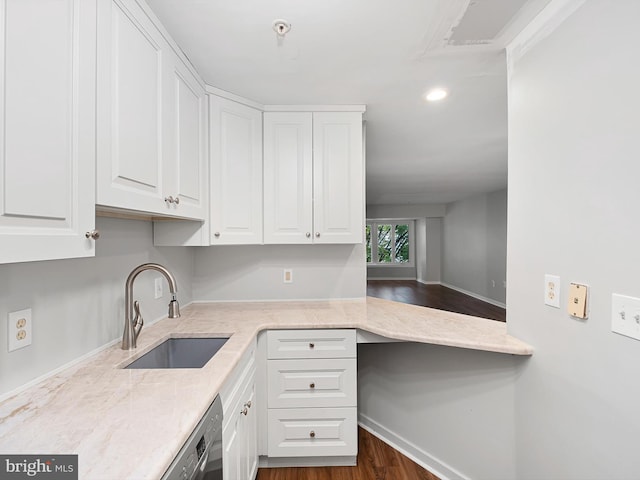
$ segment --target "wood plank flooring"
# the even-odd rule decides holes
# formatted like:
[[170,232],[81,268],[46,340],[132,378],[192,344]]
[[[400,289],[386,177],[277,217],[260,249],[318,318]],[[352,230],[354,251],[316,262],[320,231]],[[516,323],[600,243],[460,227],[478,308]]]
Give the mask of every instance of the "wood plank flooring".
[[259,469],[256,480],[439,480],[439,478],[421,467],[362,428],[359,428],[359,449],[356,467],[322,467],[290,468],[267,468]]
[[475,316],[505,322],[506,318],[506,310],[502,308],[440,285],[427,285],[411,280],[367,280],[367,295],[371,296],[410,304],[423,306]]

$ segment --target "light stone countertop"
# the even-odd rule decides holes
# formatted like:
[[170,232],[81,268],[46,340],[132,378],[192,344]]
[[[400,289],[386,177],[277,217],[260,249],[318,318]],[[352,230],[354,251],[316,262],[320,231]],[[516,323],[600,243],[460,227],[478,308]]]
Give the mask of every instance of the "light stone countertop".
[[[253,339],[261,330],[292,328],[356,328],[394,339],[520,355],[532,355],[532,347],[507,334],[506,323],[368,297],[364,300],[296,302],[226,303],[193,304],[183,309],[181,318],[163,320],[142,329],[136,352],[122,351],[118,344],[0,403],[0,454],[79,454],[79,478],[85,480],[156,479],[160,478],[209,406]],[[222,349],[202,369],[124,370],[120,368],[170,336],[231,336]]]

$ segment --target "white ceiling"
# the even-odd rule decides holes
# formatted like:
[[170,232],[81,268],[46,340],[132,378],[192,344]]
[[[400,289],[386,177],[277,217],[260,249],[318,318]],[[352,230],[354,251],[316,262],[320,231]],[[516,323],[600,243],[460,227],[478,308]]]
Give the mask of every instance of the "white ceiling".
[[[547,0],[146,0],[208,84],[264,104],[367,104],[367,204],[413,204],[446,203],[476,194],[505,188],[507,180],[507,128],[505,44],[545,6]],[[449,97],[439,103],[428,104],[421,97],[432,86],[443,86],[450,91]],[[278,39],[272,28],[273,20],[282,18],[291,23],[292,29],[284,39]]]

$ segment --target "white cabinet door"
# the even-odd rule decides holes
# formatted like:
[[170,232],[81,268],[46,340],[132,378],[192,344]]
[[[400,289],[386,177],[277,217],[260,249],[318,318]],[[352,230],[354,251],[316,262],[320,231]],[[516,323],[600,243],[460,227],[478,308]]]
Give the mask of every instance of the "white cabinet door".
[[283,112],[266,112],[264,118],[264,241],[271,244],[312,243],[313,221],[313,206],[312,202],[313,192],[312,114],[308,112],[297,113]]
[[240,462],[239,471],[240,476],[237,478],[245,478],[249,480],[253,480],[257,473],[257,465],[258,461],[257,448],[257,414],[255,392],[255,383],[252,381],[245,391],[244,396],[247,400],[242,406],[246,410],[247,414],[243,416],[240,426],[240,437],[241,445],[239,457]]
[[287,112],[268,112],[264,114],[265,224],[265,243],[285,244],[290,243],[362,243],[364,234],[364,171],[362,121],[362,114],[358,112],[295,113]]
[[95,219],[95,186],[94,182],[95,148],[95,40],[95,0],[69,0],[47,1],[1,0],[0,5],[0,70],[0,204],[0,263],[94,256],[94,242],[85,238],[85,232],[93,230]]
[[314,113],[313,118],[314,182],[314,243],[362,243],[364,233],[364,171],[362,129],[362,114],[353,112],[341,112],[337,113]]
[[285,409],[268,409],[268,457],[348,456],[357,456],[357,408],[353,407],[345,408],[315,408]]
[[205,97],[202,87],[181,62],[147,14],[135,0],[101,0],[98,5],[98,111],[97,204],[103,207],[130,210],[157,215],[204,220],[206,211],[205,183]]
[[256,109],[210,94],[210,199],[211,219],[210,228],[212,245],[233,244],[262,244],[262,113]]
[[207,213],[207,186],[206,128],[207,110],[206,93],[198,81],[178,57],[173,57],[167,92],[168,104],[166,108],[169,114],[164,116],[165,125],[164,132],[164,195],[173,197],[174,201],[168,203],[174,214],[186,217],[204,219]]
[[226,426],[223,431],[223,475],[225,479],[242,479],[253,480],[257,472],[257,414],[255,392],[255,371],[251,371],[247,377],[242,379],[241,390],[237,398],[224,413]]
[[268,408],[290,408],[294,407],[315,408],[353,406],[357,406],[356,390],[357,362],[355,358],[349,358],[327,359],[308,359],[268,360],[267,381],[269,386],[268,393]]
[[256,479],[258,468],[258,453],[257,449],[258,431],[258,409],[256,403],[257,398],[256,395],[255,383],[254,382],[249,398],[251,405],[250,411],[245,424],[245,443],[247,455],[246,458],[246,464],[247,478],[251,480]]
[[98,137],[97,204],[107,206],[156,213],[163,213],[173,206],[164,201],[162,187],[163,164],[162,159],[162,105],[167,49],[163,39],[138,5],[132,0],[105,0],[98,3]]

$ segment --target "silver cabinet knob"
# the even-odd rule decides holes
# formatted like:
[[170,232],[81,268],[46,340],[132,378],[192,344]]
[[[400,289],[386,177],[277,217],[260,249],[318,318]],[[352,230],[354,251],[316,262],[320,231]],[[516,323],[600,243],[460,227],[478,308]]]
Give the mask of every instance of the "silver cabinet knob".
[[220,237],[220,232],[215,232],[214,235],[216,238]]
[[244,409],[240,411],[241,414],[246,416],[248,413],[248,409],[245,407]]
[[310,389],[314,389],[315,387],[315,383],[310,383],[309,387]]
[[180,202],[180,200],[178,196],[177,195],[174,199],[174,202],[177,206]]
[[306,238],[310,238],[311,237],[311,233],[309,232],[306,233]]
[[319,238],[321,234],[319,233],[321,232],[316,232],[315,234],[316,238]]
[[315,433],[312,429],[312,431],[310,431],[309,435],[311,438],[315,438]]
[[314,349],[315,348],[315,344],[313,343],[309,343],[309,347],[310,349]]
[[252,404],[252,403],[253,402],[249,401],[247,402],[246,402],[244,406],[249,407],[247,408],[251,408]]
[[100,235],[100,234],[99,230],[95,229],[96,230],[89,231],[85,233],[85,237],[88,239],[90,238],[94,240],[95,240],[99,239]]
[[169,197],[165,197],[164,201],[170,204],[175,202],[174,198],[171,196],[167,196]]

